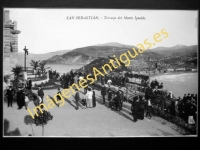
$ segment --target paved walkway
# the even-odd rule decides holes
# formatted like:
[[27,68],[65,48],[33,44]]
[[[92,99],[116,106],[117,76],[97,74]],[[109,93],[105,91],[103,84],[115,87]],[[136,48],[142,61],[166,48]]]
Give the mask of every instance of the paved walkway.
[[[123,136],[183,136],[184,132],[175,125],[163,120],[156,117],[150,120],[146,118],[135,123],[133,122],[133,118],[129,113],[129,109],[125,107],[121,112],[117,111],[112,111],[106,106],[99,103],[101,97],[99,91],[96,90],[97,104],[95,108],[91,108],[75,110],[75,102],[73,96],[68,99],[65,99],[65,105],[58,107],[56,106],[48,110],[53,116],[53,120],[50,120],[44,128],[44,136],[60,136],[73,137],[82,136],[86,137],[95,136],[93,137],[100,136],[108,137]],[[4,103],[3,111],[4,115],[4,119],[9,120],[9,127],[8,132],[14,131],[18,127],[21,136],[26,136],[33,133],[30,125],[25,125],[24,120],[24,116],[28,115],[28,111],[24,107],[20,110],[17,109],[17,105],[15,103],[11,109],[11,107],[7,108],[7,104]],[[33,128],[35,136],[42,136],[42,127],[40,126],[33,125]],[[44,90],[44,94],[53,97],[57,92],[57,90]],[[34,107],[33,102],[30,102],[28,107],[32,110]],[[45,97],[44,101],[47,106]],[[83,94],[80,95],[83,96]]]

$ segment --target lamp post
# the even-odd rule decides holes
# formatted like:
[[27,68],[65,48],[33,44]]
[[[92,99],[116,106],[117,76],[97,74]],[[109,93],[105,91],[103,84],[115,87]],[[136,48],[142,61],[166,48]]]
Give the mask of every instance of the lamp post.
[[26,55],[28,55],[28,49],[26,49],[26,45],[24,49],[23,49],[25,52],[25,60],[24,61],[25,71],[26,73]]

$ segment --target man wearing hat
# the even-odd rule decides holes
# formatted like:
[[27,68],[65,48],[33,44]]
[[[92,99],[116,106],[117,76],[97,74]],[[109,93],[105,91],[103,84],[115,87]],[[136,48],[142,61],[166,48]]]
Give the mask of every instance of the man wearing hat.
[[22,89],[22,87],[18,87],[17,97],[17,101],[18,109],[21,109],[25,104],[25,95]]
[[[43,100],[44,94],[43,90],[40,85],[38,88],[38,95],[41,99],[42,101],[39,103],[43,103]],[[43,105],[40,107],[43,108]]]
[[[6,96],[8,103],[8,107],[11,106],[12,108],[13,95],[14,94],[12,88],[12,86],[9,86],[9,89],[7,89]],[[10,104],[10,105],[9,106],[9,104]]]

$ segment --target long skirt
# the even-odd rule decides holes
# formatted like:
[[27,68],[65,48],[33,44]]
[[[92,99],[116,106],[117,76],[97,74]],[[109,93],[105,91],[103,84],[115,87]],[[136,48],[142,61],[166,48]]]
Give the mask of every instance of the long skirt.
[[96,99],[97,98],[93,97],[93,107],[96,107]]
[[92,102],[92,98],[87,98],[87,107],[93,107]]

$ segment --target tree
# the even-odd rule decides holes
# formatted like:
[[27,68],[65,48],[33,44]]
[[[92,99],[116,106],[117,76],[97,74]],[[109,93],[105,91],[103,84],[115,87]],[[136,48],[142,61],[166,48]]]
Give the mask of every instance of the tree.
[[24,122],[26,125],[30,124],[31,125],[33,136],[34,134],[34,133],[32,125],[34,122],[34,121],[30,115],[26,115],[24,118]]
[[33,69],[36,70],[37,68],[38,66],[39,68],[39,64],[40,60],[38,61],[31,60],[31,62],[30,63],[32,67],[33,65]]
[[42,73],[46,72],[45,71],[45,68],[44,68],[46,64],[46,62],[41,62],[40,61],[39,66],[41,69]]
[[44,110],[43,109],[43,113],[42,114],[39,110],[38,113],[38,117],[35,113],[34,119],[35,117],[34,121],[36,122],[33,122],[37,125],[35,126],[41,125],[42,127],[42,136],[44,136],[44,125],[46,125],[48,121],[53,119],[53,116],[49,113],[51,112],[48,112]]
[[17,88],[20,80],[21,79],[23,78],[19,75],[23,72],[23,70],[22,66],[18,65],[16,65],[16,66],[12,68],[12,71],[15,77],[14,81],[14,83],[15,81]]
[[[38,69],[36,68],[40,66],[39,65],[40,60],[38,61],[31,60],[30,64],[33,68],[34,70]],[[35,74],[37,73],[33,73]],[[37,75],[35,75],[35,76],[36,76]]]

